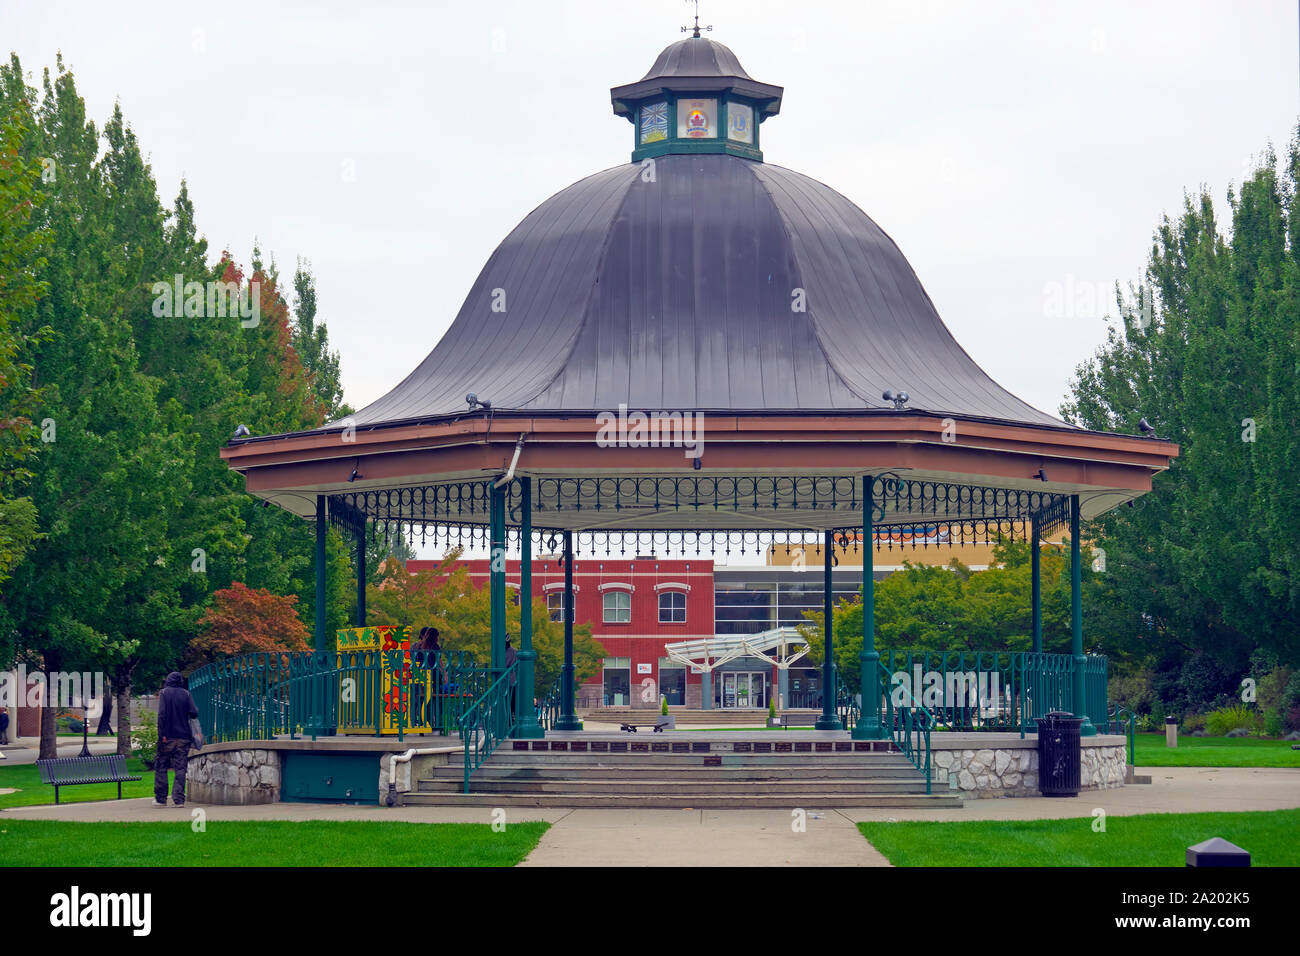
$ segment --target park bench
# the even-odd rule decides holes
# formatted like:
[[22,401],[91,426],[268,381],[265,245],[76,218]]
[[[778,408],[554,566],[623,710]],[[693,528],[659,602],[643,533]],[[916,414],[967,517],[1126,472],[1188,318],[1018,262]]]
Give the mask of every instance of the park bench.
[[118,784],[118,799],[122,798],[122,782],[142,780],[141,776],[133,776],[128,773],[124,757],[119,754],[104,754],[99,755],[37,760],[36,762],[42,782],[55,787],[55,803],[59,804],[59,787],[82,784],[113,783]]

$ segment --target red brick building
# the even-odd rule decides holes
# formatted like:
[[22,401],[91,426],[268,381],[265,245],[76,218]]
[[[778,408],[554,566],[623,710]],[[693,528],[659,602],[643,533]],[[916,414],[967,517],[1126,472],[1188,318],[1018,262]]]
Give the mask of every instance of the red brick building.
[[[715,636],[714,567],[711,559],[670,560],[644,556],[632,559],[576,559],[574,563],[575,624],[590,623],[593,635],[607,649],[603,672],[577,690],[578,706],[625,705],[654,706],[662,692],[670,704],[701,707],[702,676],[665,656],[664,644],[677,641]],[[545,598],[552,620],[560,620],[565,574],[559,556],[545,556],[534,559],[532,582],[534,596]],[[487,558],[464,561],[476,587],[486,587],[489,573]],[[519,560],[509,560],[506,569],[507,587],[517,590],[520,585]],[[407,569],[414,572],[436,568],[436,561],[410,560]]]

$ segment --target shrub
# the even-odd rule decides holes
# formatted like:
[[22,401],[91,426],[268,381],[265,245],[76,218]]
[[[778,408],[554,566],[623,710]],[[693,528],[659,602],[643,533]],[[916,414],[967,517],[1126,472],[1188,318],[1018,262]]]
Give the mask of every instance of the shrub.
[[1287,696],[1295,673],[1288,667],[1276,667],[1259,678],[1256,690],[1257,702],[1261,710],[1266,712],[1273,709],[1281,709],[1293,703]]
[[1285,732],[1284,720],[1282,712],[1278,709],[1274,708],[1267,711],[1264,718],[1264,732],[1267,737],[1281,737]]
[[157,755],[157,715],[152,711],[146,710],[141,713],[138,724],[134,729],[132,740],[132,754],[142,760],[148,769],[152,769]]
[[1178,685],[1190,709],[1201,710],[1218,698],[1225,696],[1239,702],[1239,682],[1215,659],[1207,655],[1201,654],[1184,661],[1178,676]]
[[661,715],[667,716],[669,712],[669,706],[667,701],[666,696],[661,696]]
[[1285,726],[1287,730],[1300,730],[1300,706],[1290,708],[1285,719]]
[[1113,675],[1108,682],[1108,700],[1139,715],[1150,713],[1159,705],[1152,686],[1152,676],[1149,670],[1143,669],[1127,676]]
[[1186,733],[1206,729],[1206,719],[1204,715],[1198,714],[1188,714],[1182,722],[1182,731]]
[[1283,693],[1282,700],[1282,707],[1287,708],[1300,706],[1300,670],[1296,670],[1292,675]]
[[768,711],[769,719],[775,719],[776,713],[775,699],[770,697],[769,698],[769,704]]
[[1206,729],[1211,736],[1225,736],[1229,731],[1239,728],[1255,731],[1260,730],[1260,720],[1258,712],[1242,705],[1226,707],[1213,711],[1206,716]]
[[1139,716],[1135,724],[1137,730],[1143,732],[1162,732],[1164,727],[1164,718],[1163,711],[1152,710],[1152,712]]

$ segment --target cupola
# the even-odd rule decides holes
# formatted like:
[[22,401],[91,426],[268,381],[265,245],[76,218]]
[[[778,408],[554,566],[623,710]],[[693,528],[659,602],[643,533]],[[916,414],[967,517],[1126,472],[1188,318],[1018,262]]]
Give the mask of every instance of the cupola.
[[758,130],[763,120],[778,113],[783,89],[751,79],[729,47],[701,36],[697,22],[692,36],[664,48],[642,80],[610,89],[614,114],[626,117],[634,127],[633,163],[649,157],[678,153],[726,153],[761,162]]

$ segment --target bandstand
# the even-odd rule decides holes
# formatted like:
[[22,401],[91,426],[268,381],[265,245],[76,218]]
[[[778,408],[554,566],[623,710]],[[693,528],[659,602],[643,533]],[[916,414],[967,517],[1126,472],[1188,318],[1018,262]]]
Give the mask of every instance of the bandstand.
[[[393,643],[344,662],[325,626],[325,537],[332,524],[357,547],[358,629],[365,629],[364,536],[408,536],[424,547],[460,546],[521,559],[521,593],[528,596],[533,554],[560,553],[571,572],[574,555],[761,550],[772,545],[815,547],[825,562],[824,686],[832,687],[831,545],[861,542],[864,610],[855,696],[846,710],[828,692],[814,732],[787,740],[789,754],[903,754],[932,787],[936,733],[1032,735],[1034,717],[1059,708],[1083,717],[1085,737],[1107,718],[1105,659],[1088,655],[1082,626],[1080,522],[1147,494],[1178,448],[1157,438],[1082,430],[1033,408],[992,381],[951,336],[904,256],[879,226],[850,201],[821,182],[764,161],[759,132],[780,111],[783,89],[750,78],[728,47],[695,34],[664,49],[643,79],[611,90],[613,112],[631,123],[633,161],[580,179],[532,211],[492,254],[447,333],[407,378],[356,415],[314,431],[233,439],[220,453],[252,494],[315,523],[317,585],[315,653],[273,663],[274,678],[233,662],[193,681],[225,744],[284,735],[337,739],[351,720],[339,702],[340,682],[362,672],[459,670],[458,740],[447,739],[472,794],[480,767],[498,752],[609,753],[619,736],[584,733],[574,707],[571,574],[566,576],[566,661],[553,715],[531,703],[551,696],[535,686],[530,601],[522,600],[518,660],[507,668],[505,560],[490,574],[492,637],[489,662],[424,661]],[[1069,655],[1043,652],[1037,547],[1033,547],[1033,650],[955,665],[960,673],[991,668],[1000,674],[996,700],[926,698],[919,682],[900,695],[895,648],[877,648],[873,617],[874,555],[908,529],[937,524],[957,539],[1030,538],[1068,528],[1072,590],[1072,643]],[[718,752],[703,736],[630,744],[650,755]],[[755,752],[739,737],[715,740],[729,755]],[[380,683],[369,676],[362,708],[378,706]]]

